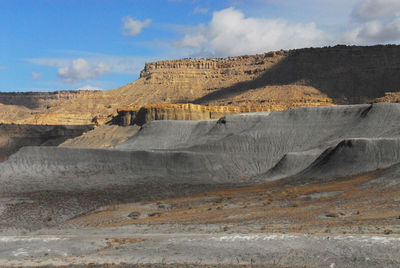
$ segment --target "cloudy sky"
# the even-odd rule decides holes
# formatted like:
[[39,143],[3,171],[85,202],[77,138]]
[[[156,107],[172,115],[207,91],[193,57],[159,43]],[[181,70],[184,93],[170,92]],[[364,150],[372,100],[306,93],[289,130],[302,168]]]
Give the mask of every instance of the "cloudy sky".
[[189,57],[221,57],[268,52],[273,50],[334,45],[339,44],[371,45],[376,44],[398,44],[400,40],[400,0],[217,0],[0,0],[0,91],[35,91],[77,89],[81,88],[94,89],[109,89],[121,86],[135,80],[146,62],[151,61]]

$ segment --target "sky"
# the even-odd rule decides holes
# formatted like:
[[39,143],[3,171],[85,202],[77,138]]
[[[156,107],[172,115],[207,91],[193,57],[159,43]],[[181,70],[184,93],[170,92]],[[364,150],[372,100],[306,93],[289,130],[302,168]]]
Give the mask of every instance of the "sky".
[[339,44],[355,45],[400,44],[400,0],[134,0],[0,0],[0,91],[47,91],[85,89],[89,90],[98,89],[106,90],[120,87],[137,79],[146,62],[183,58],[223,57],[262,53],[276,50],[328,46]]

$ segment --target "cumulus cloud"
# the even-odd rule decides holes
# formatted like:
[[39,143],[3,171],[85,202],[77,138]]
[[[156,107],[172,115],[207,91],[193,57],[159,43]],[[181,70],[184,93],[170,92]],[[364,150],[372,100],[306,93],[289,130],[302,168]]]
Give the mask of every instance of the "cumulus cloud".
[[352,18],[357,22],[354,27],[344,35],[347,42],[352,43],[366,45],[370,44],[394,42],[400,40],[400,0],[366,0],[358,3],[353,9],[352,14]]
[[352,17],[363,22],[380,19],[385,19],[398,16],[400,15],[400,0],[365,0],[360,2],[355,7],[352,12]]
[[33,72],[31,73],[32,77],[32,80],[37,81],[35,80],[39,80],[43,75],[43,73],[37,72]]
[[291,23],[285,20],[281,19],[246,18],[242,12],[233,8],[229,8],[214,13],[211,21],[207,26],[199,25],[194,33],[187,34],[175,44],[182,47],[194,48],[197,49],[197,53],[218,56],[225,56],[260,53],[273,50],[324,45],[331,43],[331,36],[324,32],[318,29],[314,23],[305,24],[301,23]]
[[376,21],[368,22],[365,26],[361,28],[358,34],[358,38],[367,41],[372,42],[376,42],[380,43],[381,42],[385,43],[386,42],[395,41],[400,39],[400,17],[387,23],[384,23],[380,21]]
[[76,90],[80,90],[93,91],[99,91],[103,90],[102,88],[89,85],[87,85],[82,87],[81,87]]
[[111,68],[107,65],[101,62],[93,66],[89,65],[88,61],[82,58],[79,58],[72,61],[72,63],[68,66],[63,67],[59,68],[57,73],[58,77],[62,78],[65,82],[70,83],[75,83],[80,82],[85,80],[102,76],[102,75],[111,71]]
[[[109,71],[113,73],[135,75],[139,73],[141,69],[143,69],[145,62],[154,61],[162,59],[161,57],[132,56],[126,55],[120,56],[95,53],[83,53],[80,56],[78,52],[78,56],[83,58],[89,64],[89,69],[93,69],[93,66],[107,66]],[[73,62],[75,60],[68,58],[29,58],[24,61],[43,66],[52,67],[62,69],[74,65]],[[84,55],[89,56],[85,58]]]
[[143,21],[133,19],[129,16],[122,18],[123,26],[123,34],[127,36],[133,36],[137,35],[142,32],[143,28],[147,27],[152,21],[151,19],[147,19]]

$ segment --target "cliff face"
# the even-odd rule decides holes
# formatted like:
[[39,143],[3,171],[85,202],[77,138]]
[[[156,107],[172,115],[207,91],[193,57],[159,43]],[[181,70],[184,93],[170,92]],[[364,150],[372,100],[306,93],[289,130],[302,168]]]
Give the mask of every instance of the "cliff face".
[[146,87],[150,92],[157,88],[162,91],[157,94],[160,100],[156,102],[174,103],[191,102],[209,93],[214,90],[240,82],[254,79],[261,74],[284,58],[289,53],[286,51],[278,51],[260,55],[213,59],[189,59],[173,60],[147,63],[144,68],[137,83],[131,84],[139,87]]
[[141,74],[141,78],[147,87],[172,88],[184,92],[184,96],[179,94],[165,100],[172,102],[192,102],[201,104],[224,105],[246,105],[250,103],[273,107],[275,103],[298,102],[306,104],[320,102],[327,102],[343,104],[363,103],[371,99],[382,97],[387,91],[399,91],[400,77],[400,46],[351,47],[345,46],[336,46],[324,48],[312,48],[268,53],[259,55],[236,57],[224,59],[189,59],[157,62],[147,64]]
[[115,117],[113,121],[117,124],[122,126],[135,125],[141,126],[147,122],[155,120],[201,120],[218,119],[226,115],[249,112],[265,111],[265,107],[245,107],[223,106],[204,106],[192,104],[161,104],[157,105],[150,105],[139,107],[133,107],[118,110],[118,116]]
[[166,61],[147,63],[140,76],[144,81],[144,85],[157,85],[176,88],[185,91],[190,89],[190,94],[186,97],[170,100],[181,102],[181,101],[194,100],[190,98],[203,96],[203,90],[215,89],[233,84],[239,82],[253,79],[268,69],[287,56],[288,51],[279,51],[260,55],[213,59],[187,59]]

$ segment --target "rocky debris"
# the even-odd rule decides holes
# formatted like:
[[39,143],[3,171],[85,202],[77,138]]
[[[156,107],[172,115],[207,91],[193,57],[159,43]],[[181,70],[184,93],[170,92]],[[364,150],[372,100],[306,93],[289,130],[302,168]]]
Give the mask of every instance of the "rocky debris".
[[338,217],[338,214],[333,212],[328,212],[330,213],[326,213],[325,216],[327,217],[334,218]]
[[132,212],[127,216],[132,219],[136,219],[140,217],[141,213],[136,211]]

